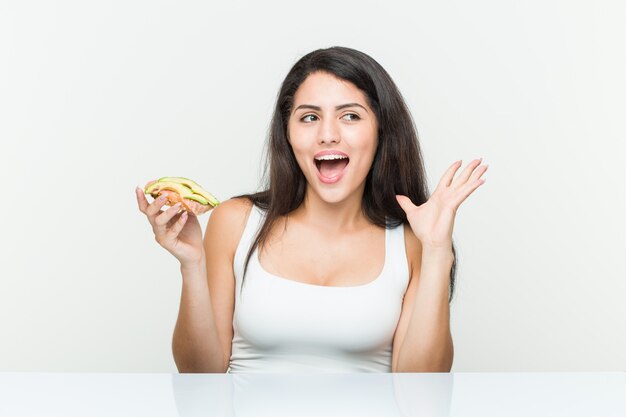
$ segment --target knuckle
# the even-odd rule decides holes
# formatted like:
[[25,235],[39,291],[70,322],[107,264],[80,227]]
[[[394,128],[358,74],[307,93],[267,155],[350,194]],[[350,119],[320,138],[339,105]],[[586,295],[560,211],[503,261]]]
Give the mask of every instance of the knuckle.
[[164,246],[166,243],[166,237],[161,234],[156,234],[155,237],[156,242],[162,246]]

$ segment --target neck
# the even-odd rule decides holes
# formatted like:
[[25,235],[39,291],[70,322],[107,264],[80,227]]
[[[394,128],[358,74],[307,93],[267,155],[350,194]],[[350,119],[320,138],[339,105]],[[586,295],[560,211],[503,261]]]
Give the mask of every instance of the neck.
[[324,230],[333,232],[358,229],[369,223],[362,211],[362,202],[363,190],[354,193],[346,200],[336,203],[329,203],[323,200],[314,192],[308,187],[303,202],[290,216],[304,221],[319,230]]

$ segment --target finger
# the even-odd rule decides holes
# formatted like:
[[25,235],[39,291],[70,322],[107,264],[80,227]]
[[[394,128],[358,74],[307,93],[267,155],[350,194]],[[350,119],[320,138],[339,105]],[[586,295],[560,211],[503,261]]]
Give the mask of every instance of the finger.
[[396,199],[398,203],[403,210],[407,214],[416,207],[409,198],[403,195],[396,195]]
[[179,219],[181,215],[185,212],[187,212],[184,210],[180,210],[175,214],[173,215],[169,221],[168,221],[166,225],[166,229],[169,230]]
[[136,192],[138,201],[140,206],[140,210],[145,214],[147,208],[149,204],[145,196],[146,195],[145,191],[149,185],[150,185],[156,182],[156,180],[152,180],[154,181],[150,181],[142,188],[138,186],[137,185]]
[[481,164],[483,158],[479,158],[481,159],[476,159],[471,162],[461,173],[457,179],[455,183],[461,186],[468,182],[468,180],[473,172],[475,172],[476,168]]
[[485,165],[477,168],[473,173],[469,181],[471,183],[480,179],[481,176],[485,173],[489,166],[490,165]]
[[168,234],[172,237],[177,237],[183,228],[185,224],[188,217],[188,215],[187,211],[184,211],[180,216],[178,220],[171,226],[168,232]]
[[457,198],[457,202],[455,203],[456,207],[460,206],[476,189],[485,183],[486,179],[476,179],[478,180],[469,181],[462,191],[460,191]]
[[164,225],[165,227],[172,217],[173,217],[177,214],[180,208],[181,204],[180,202],[175,204],[175,205],[164,211],[155,218],[155,225],[159,228],[165,229]]
[[135,191],[136,191],[136,196],[138,204],[139,209],[144,215],[149,204],[146,199],[143,190],[139,187],[137,187]]
[[456,172],[462,164],[462,160],[459,160],[450,166],[446,172],[444,174],[437,187],[436,186],[437,189],[445,187],[449,187]]
[[164,193],[156,199],[150,204],[146,210],[146,214],[152,219],[154,216],[158,214],[164,204],[166,203],[167,199],[167,193]]

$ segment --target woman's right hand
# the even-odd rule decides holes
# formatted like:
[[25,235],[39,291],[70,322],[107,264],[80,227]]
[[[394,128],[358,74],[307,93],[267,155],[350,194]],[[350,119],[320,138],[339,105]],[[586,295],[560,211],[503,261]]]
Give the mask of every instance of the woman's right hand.
[[153,229],[156,241],[164,248],[175,256],[180,261],[181,266],[190,265],[204,260],[204,252],[202,232],[197,216],[186,211],[179,212],[179,207],[173,206],[164,211],[160,211],[167,198],[157,198],[152,203],[148,203],[144,192],[140,187],[136,187],[136,193],[139,209],[148,219]]

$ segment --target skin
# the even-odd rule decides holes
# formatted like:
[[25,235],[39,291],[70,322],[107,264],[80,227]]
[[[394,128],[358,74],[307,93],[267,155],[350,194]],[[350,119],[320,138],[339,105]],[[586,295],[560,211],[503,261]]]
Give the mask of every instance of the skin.
[[[288,125],[289,142],[308,183],[304,203],[274,228],[273,238],[259,256],[262,266],[271,273],[310,284],[348,286],[365,284],[378,277],[384,262],[384,229],[369,224],[361,210],[365,179],[374,158],[377,146],[377,122],[364,94],[352,84],[327,73],[318,72],[309,76],[295,94],[293,110]],[[426,203],[416,207],[406,196],[397,196],[397,200],[407,215],[409,226],[405,228],[405,248],[411,274],[393,344],[392,371],[450,371],[453,359],[452,339],[449,326],[448,283],[452,260],[452,234],[454,218],[461,203],[485,181],[479,179],[488,167],[479,167],[481,160],[474,160],[455,181],[452,180],[462,161],[456,162],[447,170],[436,189]],[[317,177],[313,156],[319,151],[328,149],[344,151],[350,158],[344,177],[336,184],[323,184]],[[355,103],[359,105],[335,110],[344,103]],[[302,105],[313,105],[321,109],[298,109]]]
[[[296,210],[291,217],[298,218],[305,217],[308,222],[330,233],[335,233],[363,226],[366,222],[361,210],[361,202],[365,184],[365,178],[372,164],[378,144],[377,135],[377,122],[373,111],[368,105],[365,95],[352,84],[327,73],[317,72],[312,74],[301,84],[294,97],[294,104],[288,125],[288,137],[298,163],[307,180],[308,186],[303,205]],[[336,184],[325,184],[319,181],[313,155],[322,150],[339,150],[349,155],[350,160],[343,178]],[[334,107],[355,102],[355,105],[338,110]],[[298,107],[307,105],[318,106],[321,110]]]
[[[361,210],[365,180],[377,148],[377,120],[363,93],[352,84],[327,73],[319,72],[310,75],[297,90],[288,126],[289,142],[308,183],[304,203],[287,217],[278,220],[270,234],[267,245],[260,251],[259,260],[265,270],[281,277],[315,285],[354,286],[370,282],[378,276],[384,263],[384,230],[368,222]],[[140,210],[148,217],[158,242],[180,260],[183,279],[183,295],[173,343],[175,360],[180,372],[225,372],[228,366],[233,335],[234,283],[233,258],[251,208],[251,202],[230,200],[219,205],[210,216],[203,242],[197,218],[193,215],[181,216],[175,208],[160,212],[163,201],[156,200],[150,205],[138,188],[137,197]],[[452,234],[455,216],[461,203],[485,181],[480,178],[488,168],[475,159],[454,179],[462,162],[458,161],[448,168],[429,200],[417,207],[406,196],[396,196],[410,224],[405,226],[405,242],[410,278],[393,344],[392,372],[449,371],[452,365],[453,351],[449,323],[448,287],[452,256]],[[336,184],[323,184],[317,177],[313,155],[322,150],[340,150],[349,155],[350,160],[343,178]],[[297,109],[302,105],[313,105],[320,109]],[[361,105],[337,109],[347,102]],[[210,236],[221,236],[218,242]]]
[[[262,265],[268,272],[297,281],[318,285],[332,285],[347,286],[364,284],[376,278],[382,269],[384,261],[384,229],[370,224],[361,211],[361,203],[366,177],[374,158],[377,147],[377,122],[373,111],[367,104],[366,96],[352,84],[326,73],[318,72],[310,75],[295,93],[293,110],[288,123],[288,137],[296,158],[308,182],[307,190],[303,204],[276,224],[265,248],[261,251],[259,259]],[[339,150],[349,155],[350,159],[343,178],[336,184],[324,184],[318,178],[314,155],[322,150]],[[354,102],[356,105],[337,110],[336,106]],[[317,106],[319,110],[298,107],[307,105]]]

